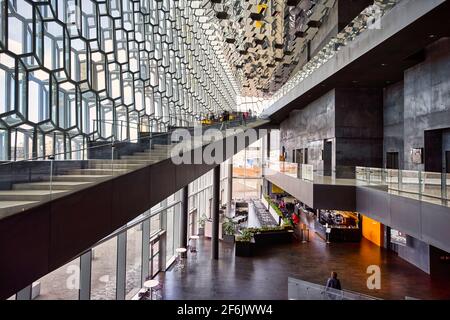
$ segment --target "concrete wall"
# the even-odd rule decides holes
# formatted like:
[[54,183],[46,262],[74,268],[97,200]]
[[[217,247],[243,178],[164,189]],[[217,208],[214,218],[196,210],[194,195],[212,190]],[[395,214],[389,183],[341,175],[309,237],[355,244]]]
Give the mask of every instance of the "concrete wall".
[[403,246],[397,245],[397,250],[398,256],[405,260],[414,265],[426,273],[430,274],[430,246],[424,242],[419,240],[412,237],[407,237],[407,246]]
[[[401,169],[412,170],[425,170],[424,164],[416,164],[412,163],[410,155],[412,148],[425,148],[425,131],[450,128],[450,71],[450,38],[444,38],[437,41],[425,50],[425,61],[405,71],[404,76],[404,81],[388,86],[384,90],[384,123],[383,160],[386,164],[386,152],[399,152],[399,164]],[[443,131],[442,151],[450,150],[450,142]]]
[[450,128],[450,38],[444,38],[439,40],[426,49],[426,60],[422,63],[415,66],[405,72],[404,81],[404,151],[405,169],[415,170],[424,169],[424,165],[412,164],[410,157],[410,152],[412,148],[420,148],[424,147],[424,131],[427,130]]
[[352,171],[348,169],[356,166],[381,167],[382,163],[383,141],[383,97],[381,89],[361,88],[336,89],[335,124],[336,150],[336,177],[352,177]]
[[400,169],[403,169],[404,157],[404,94],[403,81],[389,86],[384,89],[384,120],[383,163],[384,167],[386,164],[386,152],[398,152],[399,156],[399,165]]
[[350,167],[359,166],[382,166],[383,117],[382,106],[383,102],[382,91],[378,89],[352,88],[348,89],[340,88],[330,91],[303,109],[291,112],[290,117],[280,124],[280,136],[281,144],[280,148],[284,146],[288,155],[287,160],[293,162],[293,150],[298,149],[308,148],[308,164],[312,164],[316,170],[323,171],[322,152],[325,140],[331,140],[333,144],[332,159],[332,165],[336,170],[336,177],[346,177]]
[[293,150],[304,148],[308,148],[308,163],[314,165],[314,167],[320,170],[323,166],[323,161],[321,161],[321,154],[323,147],[324,140],[334,138],[335,96],[335,90],[332,90],[306,107],[305,109],[292,111],[288,119],[281,123],[280,128],[280,148],[285,147],[288,155],[287,161],[292,161]]

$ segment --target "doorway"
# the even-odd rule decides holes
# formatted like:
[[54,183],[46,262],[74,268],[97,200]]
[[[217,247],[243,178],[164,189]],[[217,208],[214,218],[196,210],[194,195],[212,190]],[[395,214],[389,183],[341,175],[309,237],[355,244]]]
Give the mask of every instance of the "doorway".
[[446,151],[445,154],[445,171],[446,173],[450,173],[450,151]]
[[154,239],[151,239],[149,246],[149,258],[150,256],[149,263],[149,274],[152,278],[156,276],[161,269],[160,266],[160,238],[159,236]]
[[397,152],[387,152],[386,155],[386,168],[389,169],[399,169],[399,153]]
[[302,149],[298,149],[294,150],[294,163],[301,164],[307,164],[308,162],[308,149],[306,148]]
[[332,174],[332,141],[325,141],[324,145],[323,156],[323,164],[324,176],[331,176]]

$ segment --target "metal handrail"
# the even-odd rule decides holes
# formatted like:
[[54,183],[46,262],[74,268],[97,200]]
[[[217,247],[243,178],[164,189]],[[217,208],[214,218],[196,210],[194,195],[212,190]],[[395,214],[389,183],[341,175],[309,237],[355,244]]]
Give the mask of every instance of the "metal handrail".
[[[86,151],[107,146],[114,147],[121,144],[146,141],[147,140],[152,140],[155,136],[160,137],[166,135],[171,135],[173,132],[148,132],[152,135],[145,137],[134,139],[116,140],[95,146],[85,147],[73,150],[50,154],[51,155],[33,157],[16,161],[7,160],[7,161],[0,162],[0,166],[13,165],[27,162],[31,161],[46,160],[54,160],[52,158],[63,155]],[[202,128],[209,128],[216,127],[221,123],[217,123],[210,125],[202,125]],[[239,121],[229,122],[232,123],[239,123]],[[64,161],[71,161],[68,159]],[[247,121],[247,125],[250,121]]]

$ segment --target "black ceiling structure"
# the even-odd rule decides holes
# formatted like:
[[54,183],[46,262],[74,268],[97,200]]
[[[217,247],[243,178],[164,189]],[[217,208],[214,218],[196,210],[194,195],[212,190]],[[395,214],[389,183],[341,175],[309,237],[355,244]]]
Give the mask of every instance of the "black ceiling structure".
[[447,1],[412,23],[352,62],[303,94],[270,115],[273,124],[278,124],[288,117],[291,111],[302,109],[329,91],[335,88],[383,88],[393,83],[403,80],[405,70],[423,61],[425,56],[424,49],[440,38],[450,36],[450,2]]

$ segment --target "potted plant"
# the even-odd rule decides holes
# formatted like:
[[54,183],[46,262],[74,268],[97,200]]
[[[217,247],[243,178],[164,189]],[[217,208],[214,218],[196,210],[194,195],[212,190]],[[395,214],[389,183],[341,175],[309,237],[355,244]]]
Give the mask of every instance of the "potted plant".
[[199,220],[199,224],[198,233],[199,236],[204,236],[205,232],[205,224],[207,220],[207,217],[204,213]]
[[243,229],[241,235],[240,235],[236,237],[235,246],[235,255],[238,256],[245,257],[249,257],[253,255],[253,247],[254,243],[253,236],[253,232],[247,229]]
[[223,233],[223,241],[226,242],[230,243],[234,243],[235,239],[236,224],[235,223],[231,218],[226,218],[223,224],[223,229],[222,227]]

